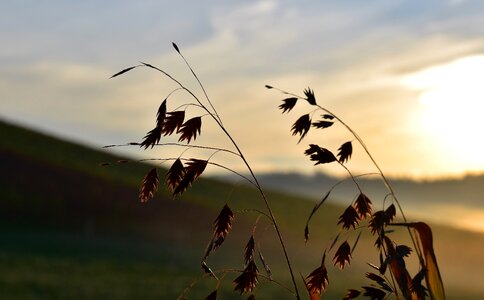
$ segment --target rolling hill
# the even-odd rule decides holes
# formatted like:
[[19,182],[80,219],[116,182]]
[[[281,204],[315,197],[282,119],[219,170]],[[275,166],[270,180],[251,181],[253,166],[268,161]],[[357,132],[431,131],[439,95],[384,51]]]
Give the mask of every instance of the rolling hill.
[[[242,268],[244,247],[253,230],[253,224],[259,215],[249,208],[263,210],[263,205],[253,189],[203,177],[180,199],[171,199],[166,190],[160,190],[154,199],[145,204],[137,202],[138,187],[144,175],[152,166],[136,163],[115,163],[122,158],[54,138],[34,131],[0,122],[0,160],[2,167],[0,182],[2,194],[0,204],[0,299],[174,299],[191,283],[197,282],[187,295],[187,299],[203,299],[215,288],[216,282],[201,275],[200,259],[210,238],[212,223],[225,203],[229,203],[237,218],[233,230],[220,250],[209,258],[209,264],[215,270],[228,267],[238,269]],[[314,204],[306,198],[292,196],[269,190],[268,195],[288,246],[288,250],[298,273],[307,274],[318,265],[324,248],[335,233],[337,219],[343,208],[335,204],[327,203],[311,224],[311,240],[305,246],[302,234],[306,219]],[[484,294],[484,289],[480,284],[484,278],[484,261],[480,256],[484,249],[484,235],[438,226],[434,228],[435,246],[450,299],[478,298]],[[268,222],[261,218],[255,236],[259,248],[270,265],[275,278],[284,285],[290,284],[277,241]],[[348,287],[356,288],[369,282],[363,278],[368,266],[355,260],[349,271],[340,272],[335,268],[330,267],[331,284],[326,295],[330,298],[340,298]],[[258,299],[292,299],[282,287],[261,280],[260,287],[256,292]],[[236,273],[230,273],[224,277],[220,299],[246,299],[231,291]],[[372,255],[372,238],[364,236],[354,256],[377,261]],[[102,162],[113,163],[108,167],[98,166]]]
[[[401,199],[408,214],[414,215],[429,221],[444,223],[459,226],[472,224],[461,224],[458,219],[468,212],[484,211],[484,174],[469,174],[461,178],[448,178],[417,181],[409,179],[389,179],[397,195]],[[294,173],[266,173],[259,176],[261,182],[267,187],[289,193],[317,199],[341,179],[335,178],[322,173],[311,175],[305,175]],[[387,192],[383,182],[376,176],[366,176],[358,179],[359,184],[363,187],[367,195],[372,199],[383,199]],[[339,185],[332,194],[334,203],[343,203],[353,198],[357,191],[354,185],[349,179]],[[458,210],[460,215],[455,215]]]

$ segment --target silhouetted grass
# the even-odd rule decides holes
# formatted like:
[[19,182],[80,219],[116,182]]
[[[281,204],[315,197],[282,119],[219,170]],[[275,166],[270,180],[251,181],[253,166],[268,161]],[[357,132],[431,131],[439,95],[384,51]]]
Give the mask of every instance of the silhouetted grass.
[[[398,299],[423,299],[428,296],[432,299],[445,299],[445,292],[434,249],[432,230],[425,222],[409,222],[391,184],[361,138],[343,119],[318,103],[314,91],[309,87],[303,91],[303,97],[266,84],[267,89],[273,89],[286,96],[279,106],[283,113],[289,113],[300,102],[309,106],[308,112],[299,116],[290,129],[293,136],[298,136],[301,143],[311,129],[322,130],[337,124],[346,129],[353,139],[342,143],[336,155],[325,147],[311,143],[304,153],[316,166],[337,163],[347,172],[349,180],[353,181],[358,192],[338,218],[334,237],[322,249],[322,261],[306,276],[300,275],[311,300],[320,299],[330,284],[331,275],[328,271],[326,258],[332,256],[333,265],[342,270],[348,267],[354,260],[355,250],[364,232],[374,237],[374,255],[365,252],[365,259],[370,268],[362,277],[369,280],[368,284],[349,288],[344,300],[353,299],[361,295],[376,299],[384,299],[391,295]],[[228,199],[213,222],[212,234],[200,263],[202,271],[217,284],[215,289],[208,294],[207,299],[216,299],[220,286],[225,283],[224,277],[234,273],[238,275],[232,282],[235,292],[248,295],[250,299],[254,299],[259,281],[264,277],[258,266],[262,263],[268,281],[285,289],[297,299],[301,298],[294,269],[294,259],[290,257],[287,243],[284,238],[271,203],[259,183],[258,179],[237,143],[223,123],[222,116],[218,113],[200,80],[176,44],[172,43],[174,48],[184,62],[203,92],[201,96],[164,70],[144,62],[115,73],[111,78],[122,75],[136,68],[145,67],[160,73],[177,86],[162,101],[156,113],[155,127],[148,131],[140,143],[129,143],[125,145],[138,146],[145,149],[168,145],[160,142],[162,136],[178,136],[178,143],[170,143],[187,149],[207,149],[209,154],[186,154],[185,149],[176,157],[152,158],[150,162],[171,162],[165,179],[160,179],[156,166],[150,169],[142,180],[139,195],[140,202],[146,202],[155,196],[161,181],[165,181],[174,199],[185,193],[203,173],[207,166],[217,166],[236,174],[255,188],[263,208],[244,202],[243,212],[254,212],[258,215],[245,245],[242,268],[225,267],[220,270],[215,269],[209,260],[212,255],[220,249],[233,227],[234,218],[239,214],[234,214]],[[357,143],[374,166],[388,192],[383,199],[378,199],[381,205],[375,206],[358,183],[360,175],[355,176],[346,165],[353,154],[353,142]],[[261,261],[257,261],[255,253],[262,249],[269,238],[259,233],[260,220],[268,221],[267,226],[272,227],[279,243],[292,285],[288,286],[278,280],[279,272],[272,272],[266,260],[259,255]],[[202,125],[207,121],[214,122],[221,136],[230,143],[230,147],[223,148],[194,144],[202,133]],[[248,177],[228,166],[216,163],[216,155],[221,152],[228,153],[245,165]],[[314,206],[305,224],[304,237],[306,243],[310,238],[309,223],[328,198],[335,186],[323,193],[321,201]],[[172,110],[168,109],[175,92],[182,90],[190,98]],[[394,233],[398,226],[406,227],[411,247],[401,243]],[[407,267],[412,253],[417,261],[418,269],[412,275]],[[181,300],[196,284],[192,284],[180,295]],[[109,145],[115,147],[124,145]],[[401,223],[395,220],[401,218]],[[373,208],[380,207],[380,211]]]

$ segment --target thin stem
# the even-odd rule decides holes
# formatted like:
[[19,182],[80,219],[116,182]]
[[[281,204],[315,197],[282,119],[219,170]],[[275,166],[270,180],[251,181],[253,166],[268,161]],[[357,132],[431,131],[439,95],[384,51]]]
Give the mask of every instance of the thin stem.
[[[285,245],[281,232],[277,224],[274,214],[266,196],[265,195],[254,173],[247,160],[240,149],[238,145],[230,134],[224,126],[219,115],[215,112],[215,109],[213,114],[208,110],[194,93],[183,85],[183,84],[166,72],[154,66],[142,62],[142,64],[146,66],[154,69],[160,72],[176,83],[182,88],[188,92],[210,115],[231,142],[238,152],[240,157],[246,166],[249,171],[254,182],[253,183],[256,187],[260,194],[268,211],[271,218],[273,224],[287,263],[291,278],[295,291],[296,298],[299,300],[300,296],[298,290],[297,285],[292,267]],[[182,57],[192,72],[199,83],[201,84],[196,75],[186,60],[179,51],[177,51]],[[208,100],[209,104],[213,107],[210,100]],[[207,94],[204,95],[208,98]]]
[[260,210],[256,209],[241,209],[243,210],[239,210],[236,212],[242,213],[251,212],[255,212],[260,214],[261,215],[265,216],[268,220],[272,222],[272,220],[270,216],[264,212]]
[[[324,203],[331,193],[336,187],[344,182],[350,178],[346,178],[342,180],[341,180],[336,183],[329,189],[327,193],[322,199],[319,203],[317,203],[311,212],[306,222],[306,226],[308,226],[313,216],[321,206]],[[379,175],[379,173],[367,173],[351,176],[350,172],[350,177],[354,182],[356,178],[357,178],[365,176],[374,175]]]
[[[186,111],[187,107],[189,106],[193,106],[203,108],[200,104],[192,103],[186,103],[181,105],[180,105],[174,109],[173,110],[175,111],[183,107],[185,107],[184,111]],[[180,87],[179,89],[181,89]]]
[[[211,165],[213,165],[231,172],[246,180],[248,182],[255,187],[257,187],[257,184],[249,178],[234,170],[230,168],[220,164],[214,162],[208,161],[207,163]],[[188,161],[191,159],[181,158],[176,158],[173,157],[169,158],[149,158],[137,160],[137,162],[157,161],[173,161],[179,159],[184,161]]]
[[180,90],[184,90],[181,88],[177,88],[173,90],[166,96],[166,100],[167,99],[174,93]]
[[225,128],[220,124],[222,130],[230,140],[236,149],[244,163],[249,171],[262,198],[268,211],[283,251],[286,262],[288,266],[291,277],[292,282],[295,290],[294,291],[297,299],[301,299],[298,290],[297,285],[292,267],[285,245],[281,232],[278,226],[273,212],[268,200],[263,191],[260,184],[251,167],[240,149],[235,141]]
[[236,171],[223,165],[217,163],[211,162],[208,163],[215,166],[216,166],[229,171],[239,176],[247,181],[255,187],[257,187],[257,183],[256,183],[252,180]]
[[[185,299],[185,297],[192,288],[196,285],[202,280],[206,278],[211,276],[211,274],[204,274],[192,281],[182,292],[177,298],[177,300]],[[273,283],[286,290],[292,294],[294,293],[291,289],[280,282],[273,279],[261,273],[258,273],[258,276],[262,277],[268,281]],[[214,275],[215,274],[221,274],[220,277],[223,278],[226,273],[242,273],[243,271],[244,270],[232,269],[222,269],[220,270],[213,270]],[[217,283],[217,289],[220,284],[220,279]]]
[[[224,152],[232,154],[236,156],[240,156],[239,153],[226,149],[222,148],[207,146],[197,145],[193,145],[177,143],[156,143],[158,144],[154,144],[154,146],[176,146],[190,148],[195,148],[209,150],[213,150],[221,152]],[[112,145],[108,145],[101,147],[104,148],[120,147],[133,146],[139,146],[140,144],[141,143],[133,142],[129,142],[131,143]]]
[[[390,277],[392,282],[393,288],[395,295],[396,299],[399,300],[400,298],[399,296],[397,283],[395,281],[395,276],[393,272],[392,268],[390,268]],[[385,247],[386,246],[382,244],[382,249],[385,256],[386,257],[388,257],[388,252]]]
[[165,71],[159,68],[147,63],[141,62],[143,66],[145,66],[151,68],[160,72],[163,74],[178,85],[179,85],[180,88],[188,92],[199,104],[207,113],[211,113],[210,112],[203,104],[196,95],[187,88],[179,81],[175,78]]
[[388,197],[392,197],[393,199],[393,195],[391,193],[387,193],[389,194],[386,194],[383,200],[382,205],[382,209],[383,209],[385,208],[385,204],[387,200]]
[[255,222],[253,226],[252,235],[255,235],[256,229],[259,222],[259,221],[263,215],[261,214],[260,213],[257,217]]
[[[374,175],[380,175],[380,174],[375,172],[371,172],[369,173],[365,173],[351,176],[352,174],[350,173],[351,178],[346,178],[339,181],[332,186],[329,191],[331,191],[337,187],[339,185],[345,182],[346,180],[351,179],[353,180],[357,178]],[[347,168],[344,166],[343,166],[343,167]]]
[[338,161],[339,164],[346,170],[353,182],[354,182],[360,193],[364,193],[363,192],[360,186],[356,180],[355,176],[353,176],[353,174],[351,172],[342,162]]
[[[305,99],[305,98],[300,96],[286,91],[278,88],[276,87],[271,86],[270,89],[274,89],[279,91],[284,94],[288,95],[293,96],[300,99]],[[268,88],[267,84],[266,87],[267,88]]]
[[194,71],[191,66],[186,59],[179,49],[178,46],[176,49],[179,54],[182,58],[194,77],[197,81],[203,92],[207,101],[211,107],[215,116],[217,117],[221,125],[222,123],[222,121],[218,113],[215,108],[212,104],[204,87],[199,78]]

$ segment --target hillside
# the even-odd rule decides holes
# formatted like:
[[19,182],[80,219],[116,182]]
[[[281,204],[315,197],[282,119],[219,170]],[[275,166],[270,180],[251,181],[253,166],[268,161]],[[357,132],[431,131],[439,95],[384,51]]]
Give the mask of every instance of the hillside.
[[[209,261],[214,270],[227,265],[231,268],[241,268],[243,263],[243,248],[252,231],[252,225],[257,216],[254,212],[246,211],[248,207],[264,209],[255,190],[209,179],[200,179],[182,199],[171,200],[164,189],[148,204],[140,204],[137,199],[139,182],[151,166],[133,163],[115,164],[121,158],[0,122],[0,160],[2,167],[0,182],[2,197],[0,204],[0,299],[172,299],[177,297],[184,288],[200,276],[200,259],[210,235],[212,223],[226,201],[237,214],[234,229],[224,245]],[[305,221],[314,204],[307,199],[269,191],[268,196],[272,203],[298,273],[308,274],[319,263],[323,248],[335,232],[335,224],[343,209],[333,204],[325,204],[324,209],[318,213],[311,227],[312,238],[306,247],[301,237]],[[484,236],[445,227],[435,227],[436,249],[450,298],[477,297],[484,294],[484,289],[479,285],[483,278],[484,263],[480,256],[484,249]],[[262,219],[257,227],[256,238],[277,279],[287,285],[288,279],[277,242],[274,238],[270,226]],[[338,298],[344,293],[343,284],[350,282],[356,287],[369,283],[362,278],[367,266],[355,262],[349,272],[340,272],[330,267],[331,285],[327,296]],[[215,282],[206,278],[194,287],[188,299],[202,299],[215,287]],[[263,288],[258,293],[258,299],[290,298],[284,290],[272,285],[265,295]],[[365,255],[371,250],[372,238],[364,237],[355,256]],[[227,291],[231,289],[233,276],[228,275],[223,286]],[[222,299],[240,299],[236,294],[224,292]],[[111,167],[100,167],[99,162],[115,162]]]
[[[55,299],[74,298],[103,299],[107,298],[124,299],[142,298],[146,299],[175,298],[188,285],[201,274],[200,260],[211,233],[212,222],[227,200],[235,212],[250,207],[259,209],[263,207],[254,190],[230,185],[212,180],[200,179],[182,199],[172,200],[164,189],[148,204],[140,204],[137,198],[139,185],[144,175],[152,166],[133,163],[117,165],[119,158],[31,131],[3,123],[0,127],[2,138],[0,142],[0,160],[3,166],[0,181],[0,187],[4,195],[0,204],[0,229],[2,240],[0,252],[0,299]],[[227,263],[232,268],[243,267],[243,249],[252,231],[252,224],[258,215],[252,212],[238,214],[234,229],[223,248],[223,252],[211,259],[214,267]],[[279,199],[273,208],[278,214],[292,203],[301,202],[286,218],[279,220],[286,229],[300,222],[313,205],[308,201],[271,192],[268,197]],[[265,236],[266,257],[271,258],[273,271],[283,273],[282,282],[289,280],[280,262],[282,258],[267,222],[261,221],[260,237]],[[192,290],[193,300],[207,295],[214,287],[214,281],[206,280]],[[112,167],[99,167],[100,162],[114,162]],[[302,234],[291,230],[291,235],[300,241]],[[277,288],[274,292],[287,296],[283,290]],[[227,279],[227,289],[232,290],[231,280]],[[328,211],[338,209],[328,205]],[[229,293],[232,298],[238,299],[237,295]],[[71,275],[65,278],[66,269]]]
[[[462,178],[450,178],[419,181],[407,179],[389,179],[395,192],[407,213],[430,222],[436,222],[459,226],[470,226],[471,221],[480,222],[484,209],[484,174],[468,175]],[[305,175],[294,173],[267,173],[259,176],[261,181],[267,188],[276,189],[291,194],[318,199],[335,184],[342,180],[322,173],[311,175]],[[359,184],[363,187],[367,195],[372,199],[383,199],[386,195],[387,191],[382,181],[376,176],[366,176],[358,179]],[[333,202],[337,204],[344,203],[355,196],[357,189],[351,180],[345,180],[333,192]],[[466,216],[466,221],[462,222],[458,219]],[[466,212],[475,215],[473,218]],[[480,229],[484,230],[481,224]]]

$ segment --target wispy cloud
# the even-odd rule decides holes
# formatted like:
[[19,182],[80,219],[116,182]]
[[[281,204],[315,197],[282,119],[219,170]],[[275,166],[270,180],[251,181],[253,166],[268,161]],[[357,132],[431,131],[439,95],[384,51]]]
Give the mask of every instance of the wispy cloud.
[[[113,73],[142,59],[162,67],[197,90],[197,86],[170,44],[175,40],[197,71],[229,127],[245,147],[254,163],[262,169],[281,168],[280,160],[286,160],[292,168],[307,163],[299,148],[287,133],[298,112],[283,118],[277,110],[279,96],[264,89],[264,84],[273,84],[298,93],[308,85],[314,88],[320,101],[351,122],[390,172],[396,174],[420,174],[428,170],[442,171],[437,160],[433,160],[426,139],[414,124],[417,113],[417,94],[401,84],[401,77],[427,67],[484,51],[482,4],[476,1],[314,1],[298,2],[269,0],[264,1],[179,1],[168,4],[150,0],[141,4],[129,1],[103,2],[1,2],[0,7],[0,32],[2,36],[0,81],[1,115],[6,117],[97,144],[131,141],[135,137],[141,138],[150,128],[152,115],[160,101],[174,88],[173,84],[151,71],[137,71],[115,80],[106,80]],[[355,155],[352,167],[363,171],[366,163]],[[328,134],[327,139],[338,147],[338,135]],[[206,133],[206,143],[219,142],[217,137]],[[408,161],[416,161],[420,157],[430,157],[423,162],[411,166]],[[259,132],[270,134],[272,142],[267,144],[267,137]],[[262,126],[264,130],[254,130],[253,123]],[[169,105],[176,105],[176,96]],[[280,149],[287,149],[287,154],[280,153]]]

